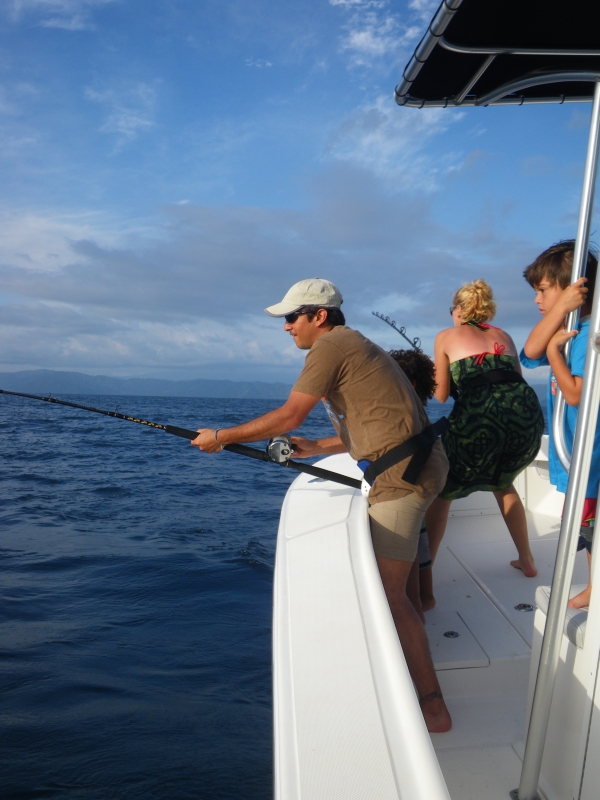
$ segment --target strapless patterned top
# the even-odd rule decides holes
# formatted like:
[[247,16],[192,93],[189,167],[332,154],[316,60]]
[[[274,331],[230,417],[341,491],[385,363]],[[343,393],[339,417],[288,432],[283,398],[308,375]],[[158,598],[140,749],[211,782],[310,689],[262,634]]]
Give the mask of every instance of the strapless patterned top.
[[517,365],[515,356],[503,354],[505,347],[495,342],[495,352],[475,354],[450,363],[450,370],[453,385],[458,391],[453,409],[449,417],[450,427],[441,438],[450,463],[448,478],[440,497],[451,500],[467,496],[476,491],[501,491],[509,488],[518,474],[536,458],[544,428],[543,414],[536,392],[526,382],[502,381],[493,383],[481,382],[461,394],[461,388],[483,373],[501,370],[514,373]]

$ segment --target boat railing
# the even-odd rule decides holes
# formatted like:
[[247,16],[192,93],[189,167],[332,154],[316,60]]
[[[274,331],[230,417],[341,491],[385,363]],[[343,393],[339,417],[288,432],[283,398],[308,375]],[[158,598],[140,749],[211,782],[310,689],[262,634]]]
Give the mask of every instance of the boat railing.
[[358,496],[353,499],[352,515],[355,519],[349,526],[349,543],[352,566],[368,649],[374,684],[399,797],[408,800],[451,800],[428,732],[424,721],[382,584],[373,550],[369,527],[366,498]]

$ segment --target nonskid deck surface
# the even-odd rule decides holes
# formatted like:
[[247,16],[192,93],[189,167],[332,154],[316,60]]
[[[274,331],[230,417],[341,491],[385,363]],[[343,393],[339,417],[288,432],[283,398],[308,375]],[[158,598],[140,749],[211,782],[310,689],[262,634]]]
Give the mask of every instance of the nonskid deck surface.
[[[463,800],[507,798],[509,791],[518,785],[521,763],[512,745],[524,738],[525,715],[534,612],[516,610],[516,606],[526,604],[534,606],[536,586],[551,584],[559,530],[558,518],[528,513],[528,523],[532,550],[538,570],[537,578],[527,578],[508,563],[516,557],[516,551],[501,516],[490,509],[482,515],[451,516],[436,562],[434,573],[436,608],[426,614],[426,627],[436,668],[453,720],[453,729],[447,734],[431,735],[452,798]],[[467,635],[448,639],[440,652],[440,627],[450,623],[454,613],[467,627]],[[579,553],[576,560],[573,583],[586,583],[587,575],[585,556]],[[475,665],[475,644],[487,658],[488,664]]]
[[[533,626],[533,613],[517,610],[515,606],[525,604],[534,605],[537,585],[551,585],[559,533],[559,523],[555,518],[527,513],[531,547],[538,571],[537,578],[527,578],[509,563],[518,557],[501,515],[454,517],[450,518],[435,567],[436,596],[439,610],[448,610],[448,603],[458,611],[472,611],[473,602],[466,603],[468,591],[458,593],[456,584],[468,586],[470,578],[506,618],[529,646],[531,646]],[[587,579],[587,567],[584,553],[578,553],[576,560],[573,583],[585,583]],[[454,562],[458,562],[462,570],[457,570]]]

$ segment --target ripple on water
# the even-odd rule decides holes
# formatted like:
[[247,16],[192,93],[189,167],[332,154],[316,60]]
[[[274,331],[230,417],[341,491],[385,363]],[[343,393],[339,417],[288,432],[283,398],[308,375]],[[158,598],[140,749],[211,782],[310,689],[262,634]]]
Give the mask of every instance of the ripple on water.
[[[13,398],[0,401],[0,425],[12,435],[2,437],[0,483],[3,581],[0,587],[0,692],[0,776],[3,799],[52,797],[79,800],[192,798],[266,800],[272,796],[270,629],[273,560],[280,505],[294,474],[230,454],[219,457],[197,453],[187,442],[130,424]],[[74,402],[122,410],[146,418],[188,427],[235,424],[276,407],[271,402],[156,398],[74,397]],[[325,415],[320,410],[306,425],[306,436],[330,431]]]

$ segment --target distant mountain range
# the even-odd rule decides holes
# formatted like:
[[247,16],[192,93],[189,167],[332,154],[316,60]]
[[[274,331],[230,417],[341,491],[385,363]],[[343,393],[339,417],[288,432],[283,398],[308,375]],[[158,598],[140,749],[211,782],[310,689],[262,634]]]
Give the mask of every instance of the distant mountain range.
[[[13,372],[0,372],[0,389],[36,394],[74,394],[188,397],[270,399],[276,400],[287,399],[292,388],[291,384],[277,383],[198,379],[182,381],[142,378],[118,378],[106,376],[93,376],[81,373],[40,369],[36,370]],[[546,408],[546,384],[532,383],[532,387],[536,391],[544,409]]]
[[224,380],[199,379],[180,381],[144,378],[118,378],[106,376],[94,376],[81,373],[40,369],[27,371],[0,373],[0,389],[36,394],[61,394],[119,395],[230,398],[269,399],[287,399],[292,386],[284,383],[249,382]]

